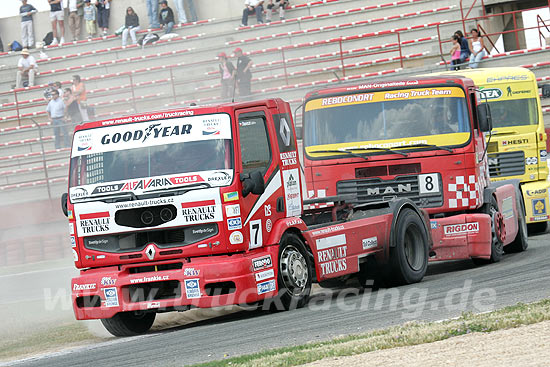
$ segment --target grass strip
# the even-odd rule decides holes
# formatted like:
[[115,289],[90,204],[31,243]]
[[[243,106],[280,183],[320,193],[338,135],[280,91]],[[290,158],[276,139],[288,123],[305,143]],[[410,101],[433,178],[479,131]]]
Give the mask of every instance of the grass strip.
[[91,334],[84,323],[71,323],[44,329],[40,329],[24,335],[15,335],[9,339],[3,339],[0,343],[0,361],[5,361],[17,357],[23,358],[23,357],[40,353],[78,345],[87,342],[98,342],[103,340]]
[[441,322],[410,322],[403,325],[390,327],[385,329],[374,330],[364,334],[353,335],[337,338],[329,341],[312,343],[296,346],[279,348],[222,360],[198,364],[193,366],[199,367],[214,366],[243,366],[258,367],[267,366],[271,367],[280,366],[295,366],[331,357],[349,356],[378,350],[429,343],[475,332],[489,332],[533,324],[543,321],[550,320],[550,299],[528,304],[520,303],[484,314],[463,313],[459,318]]

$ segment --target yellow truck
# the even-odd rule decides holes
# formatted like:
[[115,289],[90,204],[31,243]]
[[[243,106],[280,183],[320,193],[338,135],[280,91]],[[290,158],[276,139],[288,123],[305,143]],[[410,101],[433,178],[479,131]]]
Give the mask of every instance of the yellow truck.
[[496,181],[511,179],[520,179],[527,222],[530,231],[545,231],[548,225],[550,210],[550,184],[547,180],[549,172],[547,161],[546,135],[540,101],[537,82],[534,74],[529,70],[518,67],[504,67],[502,68],[470,69],[448,73],[462,75],[472,79],[481,91],[481,100],[485,99],[490,104],[494,128],[491,137],[487,136],[488,144],[488,149],[487,153],[491,180]]

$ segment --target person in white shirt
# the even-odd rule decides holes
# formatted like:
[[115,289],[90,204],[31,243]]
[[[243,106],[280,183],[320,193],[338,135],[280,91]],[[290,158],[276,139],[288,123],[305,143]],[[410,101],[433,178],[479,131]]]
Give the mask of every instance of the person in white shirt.
[[248,19],[249,15],[256,14],[257,23],[262,25],[263,21],[263,6],[264,0],[245,0],[245,7],[243,11],[241,26],[248,26]]
[[36,61],[34,57],[30,55],[28,49],[24,48],[21,52],[21,57],[18,62],[18,68],[16,80],[16,88],[22,88],[22,80],[24,76],[28,76],[28,87],[34,86],[34,82],[35,76],[37,70],[37,66]]
[[84,12],[84,0],[68,0],[68,10],[69,8],[68,24],[70,31],[73,37],[73,41],[77,41],[80,37],[82,21]]
[[30,48],[34,47],[33,19],[33,14],[37,12],[36,8],[32,5],[27,3],[27,0],[21,0],[22,4],[20,8],[21,24],[21,28],[22,48]]

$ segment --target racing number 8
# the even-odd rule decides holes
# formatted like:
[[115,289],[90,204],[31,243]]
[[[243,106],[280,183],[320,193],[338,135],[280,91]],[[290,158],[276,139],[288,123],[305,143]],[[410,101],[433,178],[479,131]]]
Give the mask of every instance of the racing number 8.
[[424,174],[418,176],[419,184],[419,194],[425,194],[436,193],[440,192],[438,175],[436,172],[431,174]]
[[263,245],[262,232],[262,221],[263,220],[260,219],[256,220],[250,221],[250,237],[249,248],[252,249],[260,247]]

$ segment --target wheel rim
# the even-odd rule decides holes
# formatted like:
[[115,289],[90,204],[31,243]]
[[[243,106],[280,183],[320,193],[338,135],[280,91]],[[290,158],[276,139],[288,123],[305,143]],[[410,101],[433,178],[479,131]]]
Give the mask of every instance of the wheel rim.
[[404,249],[405,257],[411,269],[415,271],[421,270],[424,264],[423,253],[423,245],[422,236],[419,228],[414,225],[410,225],[406,230],[404,238]]
[[309,274],[306,259],[298,249],[292,245],[288,245],[283,250],[280,257],[280,272],[283,280],[284,286],[290,294],[299,294],[304,291],[307,285]]
[[492,230],[493,228],[492,235],[492,241],[495,252],[502,253],[503,251],[503,238],[505,235],[505,226],[502,214],[498,210],[498,209],[491,205],[491,215],[493,223]]

